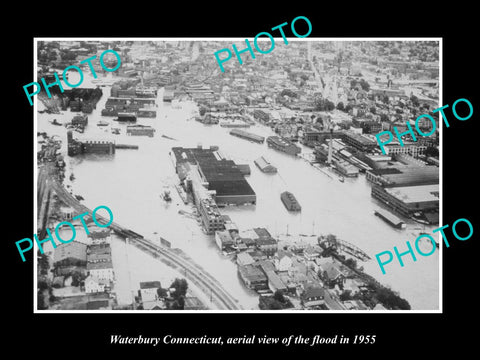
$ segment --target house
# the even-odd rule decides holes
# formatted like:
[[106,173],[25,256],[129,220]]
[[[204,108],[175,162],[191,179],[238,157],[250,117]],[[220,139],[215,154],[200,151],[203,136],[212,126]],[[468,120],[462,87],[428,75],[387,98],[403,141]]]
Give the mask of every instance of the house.
[[270,270],[266,272],[266,274],[268,281],[268,286],[272,292],[280,291],[285,292],[287,291],[287,287],[283,282],[279,276],[278,276],[274,271]]
[[303,263],[299,261],[296,259],[292,259],[292,265],[288,270],[288,274],[291,276],[299,275],[300,274],[306,276],[308,271],[307,266]]
[[312,261],[316,258],[319,258],[323,252],[323,249],[318,246],[309,246],[304,249],[303,254],[306,260],[307,259],[308,261]]
[[89,294],[91,293],[95,293],[104,292],[105,290],[105,282],[100,280],[95,276],[94,275],[90,275],[84,280],[85,293]]
[[76,264],[81,265],[85,265],[87,258],[87,245],[76,241],[71,242],[58,245],[54,251],[54,262],[57,266],[66,265]]
[[114,275],[112,262],[111,255],[111,249],[109,244],[103,243],[105,244],[97,244],[88,246],[87,251],[87,270],[89,274],[94,276],[101,280],[112,281],[114,280]]
[[270,256],[274,256],[277,251],[277,241],[274,239],[270,237],[261,237],[257,240],[256,245],[257,243],[257,248],[262,251],[265,255]]
[[277,255],[275,259],[275,266],[278,271],[287,271],[291,268],[293,255],[290,251],[281,249],[277,251]]
[[321,258],[316,260],[316,262],[319,266],[319,274],[322,279],[328,286],[333,287],[337,284],[343,286],[345,279],[349,276],[350,272],[342,264],[330,257],[325,258]]
[[249,255],[256,261],[266,260],[267,258],[266,254],[262,251],[258,250],[248,250]]
[[242,252],[237,254],[237,257],[236,261],[238,265],[249,265],[254,263],[255,261],[250,255],[250,254],[246,252]]
[[266,289],[268,286],[268,281],[266,275],[257,267],[253,265],[242,265],[238,267],[238,272],[241,278],[244,282],[246,286],[252,289],[257,290]]
[[282,281],[285,285],[287,289],[287,292],[293,295],[296,295],[297,293],[297,283],[293,282],[291,278],[289,277],[287,273],[283,272],[279,272],[281,273],[277,273],[277,275]]
[[350,291],[350,294],[353,295],[360,293],[365,285],[361,280],[347,278],[349,279],[345,279],[343,287],[344,291]]
[[244,244],[246,248],[255,248],[256,246],[256,241],[254,239],[246,237],[241,237],[243,238],[239,238],[239,241],[243,244]]
[[146,282],[140,282],[140,288],[138,291],[139,296],[144,310],[161,310],[166,309],[166,305],[164,300],[158,294],[158,289],[161,289],[161,283],[158,281],[148,281]]
[[274,271],[275,273],[275,266],[272,261],[268,260],[259,260],[261,261],[257,261],[255,265],[259,267],[265,274],[269,271]]
[[218,247],[221,251],[228,250],[230,250],[235,243],[235,242],[232,237],[230,232],[226,230],[222,231],[215,231],[215,241]]
[[139,296],[141,297],[142,302],[145,302],[154,301],[158,299],[158,289],[162,287],[160,281],[149,281],[147,282],[140,282]]
[[97,231],[90,231],[90,235],[89,233],[88,237],[90,240],[90,244],[94,244],[92,245],[99,244],[107,243],[109,244],[111,240],[111,234],[110,230],[106,229],[107,230]]
[[307,287],[301,296],[301,299],[304,306],[308,308],[316,307],[324,304],[326,302],[324,301],[325,295],[325,290],[322,288],[318,286],[309,286],[311,287]]

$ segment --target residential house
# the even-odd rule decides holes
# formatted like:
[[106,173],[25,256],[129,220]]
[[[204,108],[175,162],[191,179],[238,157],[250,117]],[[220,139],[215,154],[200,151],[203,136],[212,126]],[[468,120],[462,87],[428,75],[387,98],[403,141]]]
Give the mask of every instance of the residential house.
[[95,275],[99,280],[114,281],[114,274],[111,255],[111,249],[109,244],[96,244],[88,247],[87,252],[87,270],[90,275]]
[[297,293],[297,283],[293,282],[291,278],[287,273],[283,272],[279,272],[278,274],[277,272],[278,277],[280,278],[285,285],[287,289],[287,292],[293,295],[296,295]]
[[85,292],[85,293],[89,294],[94,293],[104,292],[105,290],[105,282],[99,279],[96,276],[92,275],[88,275],[84,282]]
[[248,252],[242,252],[237,254],[237,258],[236,261],[238,265],[249,265],[255,263],[255,261],[250,255]]
[[268,286],[272,292],[280,291],[285,292],[287,291],[287,287],[281,279],[274,271],[270,270],[266,272],[266,274],[268,281]]
[[268,260],[260,260],[255,263],[256,266],[260,267],[260,268],[265,274],[269,271],[271,271],[275,272],[275,266],[272,261]]
[[[256,247],[256,242],[254,239],[250,238],[241,237],[243,238],[239,238],[240,243],[244,245],[247,248],[252,249]],[[237,246],[239,245],[241,244],[237,244]]]
[[76,263],[85,265],[87,258],[87,245],[76,241],[71,242],[58,245],[54,251],[54,263],[58,265],[65,264],[71,264]]
[[269,257],[274,255],[277,251],[277,241],[271,237],[262,237],[258,239],[256,243],[259,250],[261,250],[265,255],[269,256]]
[[260,261],[265,260],[267,259],[267,255],[262,251],[258,250],[248,250],[249,255],[256,261]]
[[360,293],[365,285],[362,280],[357,279],[353,279],[347,278],[344,282],[343,287],[344,291],[349,291],[352,296],[357,294]]
[[235,245],[235,242],[232,237],[230,232],[226,230],[222,231],[215,231],[215,241],[218,247],[221,251],[230,250],[231,250],[233,245]]
[[291,277],[292,276],[299,274],[306,276],[308,271],[306,264],[303,263],[296,259],[292,259],[292,266],[288,269],[288,273]]
[[316,261],[319,266],[319,274],[322,279],[329,287],[333,287],[336,285],[343,286],[345,279],[350,275],[350,271],[339,262],[334,259],[330,257],[316,259]]
[[275,266],[278,272],[279,271],[287,271],[292,267],[292,263],[293,255],[290,251],[282,249],[278,250],[277,255],[275,259]]
[[110,244],[111,240],[111,231],[107,229],[106,230],[98,231],[90,231],[90,233],[88,236],[89,240],[90,238],[90,243],[94,245],[98,244],[102,244],[105,243]]
[[323,252],[323,249],[318,246],[308,246],[308,247],[304,249],[303,254],[306,260],[311,261],[312,261],[316,258],[319,258]]
[[260,290],[268,288],[268,281],[266,275],[257,267],[251,264],[249,265],[242,265],[238,266],[238,271],[241,278],[244,282],[246,286],[250,288],[256,290]]
[[310,308],[317,307],[321,305],[324,305],[325,301],[325,290],[322,288],[318,286],[309,286],[311,287],[307,287],[301,296],[301,299],[303,304],[306,308]]
[[138,292],[144,310],[156,310],[165,309],[166,305],[163,299],[158,296],[158,291],[161,287],[161,283],[158,281],[150,281],[146,282],[140,282],[140,288]]
[[160,289],[161,285],[160,281],[149,281],[147,282],[140,282],[139,296],[141,297],[143,303],[144,302],[154,301],[158,299],[158,289]]

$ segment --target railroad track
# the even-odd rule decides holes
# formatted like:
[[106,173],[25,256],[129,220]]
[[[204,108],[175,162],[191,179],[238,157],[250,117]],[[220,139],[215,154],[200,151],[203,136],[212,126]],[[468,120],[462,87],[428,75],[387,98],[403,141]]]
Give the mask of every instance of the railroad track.
[[236,300],[222,288],[218,281],[209,274],[203,271],[196,266],[191,264],[189,261],[176,254],[169,249],[154,244],[147,239],[139,238],[128,239],[140,248],[144,248],[148,252],[158,253],[177,266],[185,270],[185,277],[197,285],[206,295],[210,295],[213,302],[215,302],[221,309],[232,310],[237,310],[241,309]]
[[[242,309],[235,299],[207,272],[191,261],[175,253],[172,249],[156,245],[141,235],[131,230],[127,229],[116,223],[112,222],[109,226],[113,230],[120,235],[129,239],[133,245],[155,257],[163,257],[164,262],[177,269],[181,269],[185,270],[185,277],[196,285],[217,305],[219,309],[234,310],[238,310]],[[92,210],[82,204],[75,198],[57,181],[53,180],[51,183],[51,189],[57,194],[58,198],[66,204],[72,207],[81,213],[86,212],[91,216]],[[109,221],[97,214],[96,218],[99,223],[105,224]]]

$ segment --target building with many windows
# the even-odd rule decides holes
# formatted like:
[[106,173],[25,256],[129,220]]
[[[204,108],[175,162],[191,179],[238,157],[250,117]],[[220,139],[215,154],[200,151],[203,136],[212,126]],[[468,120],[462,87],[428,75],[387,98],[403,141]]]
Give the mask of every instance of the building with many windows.
[[375,198],[379,200],[392,210],[405,216],[410,217],[418,212],[433,212],[438,211],[439,205],[439,184],[434,184],[430,185],[409,186],[395,187],[389,187],[385,188],[378,185],[373,185],[371,195]]

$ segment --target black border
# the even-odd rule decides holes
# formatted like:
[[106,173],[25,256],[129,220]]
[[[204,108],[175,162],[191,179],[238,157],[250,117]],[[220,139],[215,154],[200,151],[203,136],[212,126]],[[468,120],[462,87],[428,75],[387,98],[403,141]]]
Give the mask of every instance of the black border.
[[[447,9],[400,2],[395,4],[385,3],[376,6],[368,4],[309,5],[297,9],[278,3],[270,6],[264,11],[238,3],[200,4],[198,11],[185,2],[175,10],[162,3],[146,4],[111,4],[102,9],[98,4],[55,5],[50,3],[21,11],[16,25],[11,25],[5,18],[3,70],[7,74],[3,101],[5,117],[4,176],[8,181],[4,193],[6,238],[3,258],[7,260],[4,316],[12,317],[6,322],[9,345],[23,345],[26,341],[34,351],[45,352],[70,350],[66,353],[102,354],[153,353],[193,351],[194,355],[230,352],[256,354],[260,351],[280,352],[291,356],[299,351],[341,355],[347,352],[358,355],[363,352],[390,355],[398,352],[404,356],[432,353],[453,346],[467,350],[474,342],[472,330],[466,327],[476,310],[474,258],[476,254],[478,229],[469,241],[462,242],[453,240],[449,249],[444,248],[443,267],[444,277],[443,294],[444,314],[132,314],[33,314],[33,258],[21,263],[14,241],[34,234],[33,211],[33,108],[28,105],[22,86],[33,80],[33,38],[50,36],[181,37],[253,37],[258,33],[301,15],[309,18],[313,26],[312,37],[443,37],[443,104],[452,104],[457,98],[467,98],[474,106],[474,116],[466,122],[450,121],[451,127],[443,130],[443,224],[452,224],[457,218],[468,218],[478,228],[478,216],[473,210],[476,196],[476,178],[475,139],[479,106],[477,87],[475,8],[457,2]],[[265,335],[281,337],[291,335],[314,336],[369,334],[377,336],[375,345],[339,346],[210,346],[110,346],[111,334],[160,337],[169,334],[184,336],[221,336]]]

